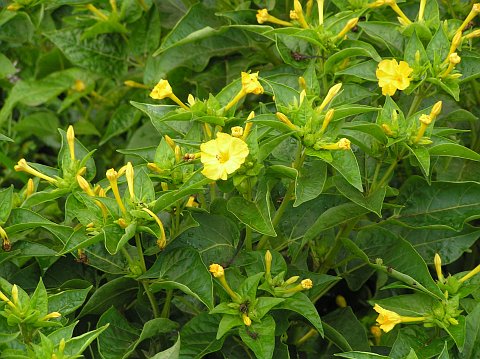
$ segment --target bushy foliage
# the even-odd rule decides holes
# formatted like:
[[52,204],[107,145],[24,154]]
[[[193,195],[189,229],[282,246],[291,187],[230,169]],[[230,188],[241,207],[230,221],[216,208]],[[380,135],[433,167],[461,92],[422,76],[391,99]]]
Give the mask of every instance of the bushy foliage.
[[252,0],[109,0],[21,0],[0,4],[0,164],[0,358],[226,358],[463,358],[480,358],[480,269],[478,251],[480,204],[480,130],[478,122],[480,99],[479,2],[454,0]]

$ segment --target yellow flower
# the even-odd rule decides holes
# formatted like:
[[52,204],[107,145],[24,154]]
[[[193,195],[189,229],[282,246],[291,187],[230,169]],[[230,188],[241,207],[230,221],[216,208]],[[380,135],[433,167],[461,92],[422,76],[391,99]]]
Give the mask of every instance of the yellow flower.
[[262,94],[263,94],[264,90],[261,84],[259,83],[258,78],[258,72],[254,73],[251,73],[241,72],[241,77],[242,89],[245,93]]
[[397,313],[383,308],[379,304],[375,304],[373,309],[379,314],[376,320],[379,325],[380,329],[381,329],[385,332],[389,332],[393,329],[395,325],[402,323],[421,322],[426,320],[426,317],[410,317],[402,316]]
[[232,136],[238,138],[242,137],[244,132],[243,127],[239,126],[235,126],[231,128]]
[[258,23],[261,24],[266,23],[264,22],[269,22],[284,26],[292,26],[292,23],[279,19],[269,14],[267,9],[261,9],[257,11],[256,18]]
[[442,264],[440,255],[437,252],[434,257],[434,264],[437,275],[438,280],[442,283],[444,282],[444,278],[441,267]]
[[242,317],[243,321],[246,326],[251,326],[252,322],[251,320],[246,313],[242,313]]
[[209,270],[215,278],[218,278],[224,276],[224,269],[221,265],[214,263],[209,266]]
[[200,146],[201,154],[201,161],[204,165],[202,172],[207,178],[214,180],[223,179],[221,180],[226,180],[229,174],[234,173],[244,162],[249,153],[248,145],[243,141],[228,134],[219,132],[216,139],[208,141]]
[[169,97],[173,94],[173,91],[168,81],[168,80],[161,79],[150,93],[151,98],[160,100]]
[[394,327],[396,325],[402,323],[402,321],[401,317],[398,313],[391,311],[387,310],[383,308],[377,304],[376,303],[373,309],[379,314],[379,315],[376,320],[380,327],[383,331],[387,332],[391,331]]
[[376,75],[379,80],[379,85],[382,89],[382,94],[385,95],[393,96],[397,90],[403,90],[407,88],[410,84],[411,78],[408,78],[413,71],[405,60],[399,63],[394,59],[389,60],[383,60],[379,63],[376,71]]
[[72,125],[70,125],[67,130],[66,136],[69,149],[70,155],[71,160],[74,161],[75,159],[75,138],[74,129]]
[[305,279],[301,281],[301,287],[304,289],[311,289],[313,287],[313,283],[311,279]]
[[359,18],[358,17],[349,20],[344,27],[340,32],[335,38],[337,40],[339,40],[343,38],[348,32],[356,26],[359,20]]
[[20,172],[25,172],[45,180],[55,185],[57,184],[57,180],[40,172],[36,170],[30,166],[28,164],[24,158],[23,158],[18,161],[17,165],[14,166],[15,171]]

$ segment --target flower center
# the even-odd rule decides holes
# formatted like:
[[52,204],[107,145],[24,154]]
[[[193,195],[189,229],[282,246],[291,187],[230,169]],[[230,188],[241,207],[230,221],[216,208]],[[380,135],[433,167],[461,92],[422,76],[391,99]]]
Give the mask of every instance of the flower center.
[[222,164],[228,161],[229,159],[229,154],[227,153],[221,153],[220,151],[220,153],[216,155],[217,160]]

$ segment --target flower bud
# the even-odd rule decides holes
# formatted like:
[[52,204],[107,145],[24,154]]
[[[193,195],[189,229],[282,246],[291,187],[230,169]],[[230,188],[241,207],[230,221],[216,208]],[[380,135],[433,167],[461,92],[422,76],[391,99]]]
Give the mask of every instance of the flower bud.
[[311,279],[305,279],[300,282],[302,283],[300,283],[303,289],[311,289],[313,287],[313,283]]

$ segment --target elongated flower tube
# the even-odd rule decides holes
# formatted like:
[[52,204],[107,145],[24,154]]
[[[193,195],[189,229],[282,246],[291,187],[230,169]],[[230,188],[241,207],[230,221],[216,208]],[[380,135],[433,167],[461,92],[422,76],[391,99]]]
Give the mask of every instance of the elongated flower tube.
[[462,283],[466,281],[477,274],[480,273],[480,265],[479,265],[476,267],[471,271],[461,278],[459,280],[460,283]]
[[265,276],[266,278],[270,278],[271,276],[271,267],[272,259],[273,259],[270,251],[268,249],[265,254]]
[[149,87],[141,83],[131,80],[126,80],[125,82],[124,80],[124,85],[128,87],[144,89],[149,89]]
[[5,302],[11,307],[15,309],[16,309],[16,307],[14,303],[2,292],[0,290],[0,299]]
[[222,286],[225,290],[230,296],[233,301],[238,302],[240,301],[240,298],[237,293],[234,292],[230,287],[225,277],[224,269],[221,265],[214,263],[209,266],[209,270],[215,278],[217,278]]
[[268,22],[284,26],[293,26],[293,24],[289,22],[279,19],[269,14],[267,9],[262,9],[257,11],[256,18],[258,23],[261,24]]
[[444,283],[444,278],[441,267],[442,264],[440,255],[437,252],[434,257],[434,264],[438,280],[440,281],[438,282]]
[[323,25],[324,19],[324,0],[317,0],[318,13],[319,21],[319,25]]
[[11,243],[8,238],[8,236],[5,230],[0,226],[0,237],[2,240],[2,249],[7,252],[11,250]]
[[125,172],[128,188],[129,192],[131,201],[135,201],[134,182],[134,169],[132,163],[129,161],[126,166],[126,174]]
[[[95,197],[96,195],[95,191],[91,189],[90,185],[86,180],[86,179],[79,175],[76,176],[77,183],[78,183],[80,188],[88,195],[92,197]],[[108,211],[104,204],[100,201],[98,200],[94,200],[95,204],[101,209],[103,217],[106,218],[108,215]]]
[[107,21],[108,19],[108,17],[102,12],[98,9],[92,4],[88,4],[87,3],[86,8],[94,14],[100,19],[104,21]]
[[285,124],[293,130],[298,130],[299,128],[290,121],[286,115],[280,112],[278,112],[277,111],[276,116],[279,120]]
[[66,136],[69,149],[70,157],[73,163],[74,160],[75,162],[75,135],[74,131],[73,126],[70,125],[67,130]]
[[448,56],[448,63],[449,61],[448,67],[441,75],[440,73],[440,77],[443,78],[447,77],[452,71],[457,64],[461,62],[461,57],[455,52]]
[[164,227],[162,222],[158,216],[153,212],[149,209],[145,207],[141,209],[143,210],[151,216],[156,222],[159,227],[160,231],[160,238],[157,239],[157,245],[162,251],[166,246],[167,242],[166,241],[166,237]]
[[423,22],[425,8],[426,6],[426,0],[421,0],[420,2],[418,16],[418,20],[419,22]]
[[475,30],[468,34],[463,37],[464,38],[468,40],[475,38],[480,37],[480,29],[476,29],[478,30]]
[[412,23],[410,19],[408,19],[408,18],[398,6],[396,2],[396,0],[378,0],[368,5],[368,7],[372,8],[376,8],[384,5],[388,5],[389,6],[396,12],[400,19],[403,24],[408,25]]
[[57,180],[42,173],[34,169],[30,166],[28,164],[25,159],[24,160],[23,158],[18,161],[17,165],[14,166],[15,171],[20,172],[25,172],[45,180],[52,184],[57,185],[58,181]]
[[445,63],[449,61],[449,56],[453,53],[454,53],[457,48],[460,44],[462,40],[462,33],[463,32],[459,31],[458,32],[457,31],[452,39],[452,41],[448,54],[445,59]]
[[310,289],[314,286],[312,280],[307,278],[307,279],[302,280],[300,283],[295,286],[291,288],[286,289],[282,288],[275,288],[275,291],[279,294],[290,294]]
[[457,31],[463,31],[468,24],[469,23],[480,13],[480,3],[474,3],[471,10],[465,19],[463,23],[462,23]]
[[335,110],[333,109],[329,109],[331,110],[328,110],[324,118],[319,134],[323,134],[325,131],[330,122],[333,117]]
[[341,138],[340,140],[335,143],[329,144],[322,144],[318,147],[321,149],[330,150],[350,150],[351,146],[351,141],[346,138]]
[[356,26],[359,20],[359,18],[358,17],[349,20],[344,27],[340,32],[335,38],[337,40],[341,40],[350,30]]
[[186,110],[189,110],[188,106],[187,106],[174,94],[172,89],[168,81],[168,80],[161,79],[154,88],[151,92],[150,95],[151,98],[160,100],[165,98],[169,98],[179,105],[181,107]]
[[379,305],[375,303],[374,309],[379,315],[376,320],[380,327],[384,332],[388,332],[392,330],[395,325],[402,323],[422,322],[428,319],[425,317],[410,317],[402,316],[397,313],[383,308]]
[[44,316],[41,320],[42,321],[48,321],[50,319],[55,319],[61,317],[61,314],[58,312],[52,312]]
[[299,22],[302,28],[307,29],[310,27],[305,19],[302,6],[299,0],[294,0],[294,10],[297,16]]
[[432,121],[432,117],[431,119],[430,115],[422,114],[419,119],[421,126],[418,131],[417,135],[414,141],[415,143],[419,141],[423,136],[427,128],[431,123]]
[[259,94],[263,94],[264,89],[258,80],[258,72],[252,73],[241,72],[241,80],[242,88],[229,103],[225,107],[226,112],[245,96],[250,93],[258,95]]
[[321,104],[318,108],[318,111],[323,111],[323,110],[332,100],[338,93],[342,87],[342,83],[338,83],[330,88],[326,96]]
[[119,176],[118,175],[117,171],[116,171],[112,168],[108,170],[107,169],[106,176],[109,182],[116,201],[123,215],[126,215],[126,209],[122,201],[119,191],[118,187],[118,183],[117,181]]
[[249,121],[255,117],[255,113],[252,110],[247,118],[244,131],[241,139],[244,141],[246,140],[253,126],[253,122],[247,122]]

